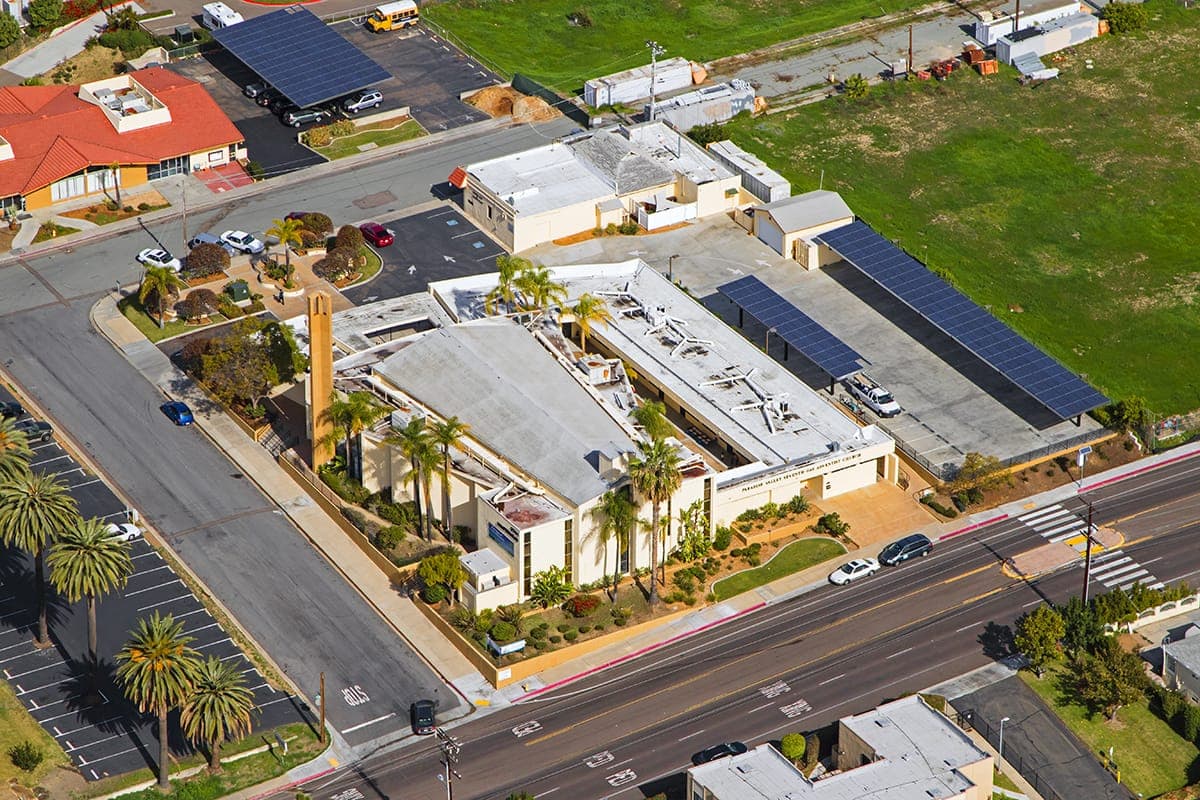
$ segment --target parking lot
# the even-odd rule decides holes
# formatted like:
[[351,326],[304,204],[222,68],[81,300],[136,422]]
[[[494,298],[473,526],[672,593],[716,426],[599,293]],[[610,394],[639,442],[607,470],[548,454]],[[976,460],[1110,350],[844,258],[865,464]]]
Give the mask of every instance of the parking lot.
[[[97,683],[99,702],[90,706],[82,700],[92,689],[86,668],[87,654],[86,610],[82,602],[73,606],[50,593],[49,624],[53,647],[38,651],[31,642],[37,625],[32,558],[20,551],[5,551],[0,562],[0,669],[24,706],[65,751],[88,781],[157,765],[156,721],[130,704],[114,681],[114,655],[122,648],[137,620],[158,611],[183,622],[192,646],[201,654],[235,662],[253,691],[257,707],[256,728],[269,728],[303,719],[300,701],[285,691],[274,690],[171,567],[144,538],[130,543],[134,570],[125,588],[98,600],[98,648],[102,669]],[[128,510],[103,481],[83,468],[54,441],[34,445],[33,469],[57,474],[66,483],[83,517],[96,517],[108,522],[127,522]],[[193,751],[173,723],[171,734],[171,749],[179,756]],[[10,395],[0,387],[0,398],[10,399]]]
[[346,289],[342,293],[354,303],[361,304],[425,291],[428,283],[495,270],[494,259],[505,252],[499,245],[480,231],[453,206],[447,205],[401,218],[377,220],[394,233],[395,241],[391,246],[376,249],[384,263],[381,273],[374,279],[362,285]]

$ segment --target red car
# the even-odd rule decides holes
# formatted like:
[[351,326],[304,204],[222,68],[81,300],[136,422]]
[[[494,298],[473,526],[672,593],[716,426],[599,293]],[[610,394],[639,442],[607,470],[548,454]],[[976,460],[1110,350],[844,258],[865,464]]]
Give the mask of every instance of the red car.
[[392,232],[381,225],[377,223],[372,222],[360,225],[360,230],[366,240],[377,247],[385,247],[394,243],[394,236]]

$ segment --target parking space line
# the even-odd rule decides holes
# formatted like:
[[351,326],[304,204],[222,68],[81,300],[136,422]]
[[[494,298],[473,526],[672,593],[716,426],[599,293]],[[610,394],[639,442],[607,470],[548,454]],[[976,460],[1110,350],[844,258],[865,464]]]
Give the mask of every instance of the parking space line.
[[491,254],[474,260],[477,262],[484,261],[496,258],[505,254],[501,251],[494,254]]
[[[178,620],[191,615],[202,612],[208,613],[206,609],[202,606],[198,608],[191,611],[175,615],[175,619]],[[211,614],[208,615],[211,617]]]
[[60,455],[51,457],[43,460],[34,460],[30,462],[30,466],[41,466],[57,460],[69,458],[65,453]]
[[[128,734],[123,732],[121,733],[112,735],[96,741],[81,745],[75,746],[68,741],[64,742],[70,746],[63,750],[68,753],[76,752],[114,739],[120,738]],[[89,763],[83,762],[80,763]]]
[[124,719],[124,716],[118,716],[93,724],[84,726],[68,731],[59,731],[57,727],[53,727],[55,734],[55,738],[68,735],[92,728],[98,728],[99,726]]
[[229,656],[223,657],[220,659],[222,661],[231,660],[235,658],[241,657],[244,655],[241,651]]
[[182,595],[144,607],[138,608],[136,611],[141,612],[159,607],[175,601],[194,597],[190,592],[189,593]]
[[255,707],[260,710],[264,708],[269,705],[280,702],[290,699],[293,695],[286,695],[286,696],[274,699],[267,702],[256,705]]
[[185,635],[191,636],[203,630],[213,627],[218,627],[220,623],[214,622],[200,627],[190,631],[184,631]]
[[142,593],[155,590],[181,582],[180,578],[173,578],[175,579],[146,588],[125,593],[124,597],[128,598]]
[[8,669],[4,670],[4,674],[8,680],[15,680],[24,676],[49,669],[55,668],[63,666],[65,662],[61,660],[56,661],[56,662],[24,672],[13,675],[9,674]]
[[72,485],[70,488],[75,489],[90,485],[96,483],[100,482],[100,478],[93,478],[92,480],[77,484]]
[[[170,565],[163,563],[158,566],[144,569],[136,571],[133,575],[129,576],[132,578],[143,576],[159,570],[166,569],[170,570]],[[172,569],[171,573],[175,573]]]
[[[0,664],[7,663],[14,660],[25,657],[29,655],[37,652],[36,647],[35,649],[27,651],[16,656],[14,656],[0,660]],[[13,645],[16,646],[26,645],[27,643],[23,642],[19,645]]]
[[199,650],[202,649],[226,642],[232,642],[232,639],[229,637],[225,637],[225,638],[201,645],[195,646],[193,649]]
[[[100,757],[90,761],[85,760],[81,757],[79,761],[80,766],[93,765],[105,760],[139,750],[139,748],[135,746],[121,751]],[[94,770],[91,771],[95,774]]]
[[18,685],[14,684],[18,690],[16,694],[20,696],[38,692],[50,688],[54,687],[75,679],[76,676],[71,675],[64,679],[30,689],[23,689]]
[[[43,726],[55,720],[70,716],[76,716],[78,712],[74,711],[69,711],[52,716],[42,720],[36,720]],[[50,705],[55,705],[61,703],[66,702],[66,699],[59,701],[55,701],[55,703],[40,707],[39,711],[46,708]],[[107,703],[101,705],[107,705]]]

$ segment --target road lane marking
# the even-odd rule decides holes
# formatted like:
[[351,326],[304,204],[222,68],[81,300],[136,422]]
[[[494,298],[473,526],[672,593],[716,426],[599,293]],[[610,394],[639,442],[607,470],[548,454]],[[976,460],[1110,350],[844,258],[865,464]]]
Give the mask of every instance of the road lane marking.
[[397,715],[393,712],[359,724],[341,730],[341,733],[344,735],[383,721],[396,716]]
[[982,566],[943,580],[940,585],[946,585],[958,581],[987,570],[995,568],[996,564],[986,564]]
[[685,740],[701,734],[705,732],[705,728],[679,738],[678,741],[683,741]]
[[[987,621],[981,620],[974,623],[956,629],[955,633],[960,633],[967,630],[978,627],[984,624]],[[1038,600],[1037,603],[1042,601]]]
[[831,683],[844,677],[845,673],[842,673],[819,683],[818,686],[823,686],[827,684]]
[[894,658],[898,657],[913,650],[915,647],[908,647],[891,655],[887,656],[885,660],[890,660]]
[[753,713],[766,708],[772,707],[775,705],[772,703],[766,703],[749,710],[747,713]]
[[560,787],[556,787],[533,796],[536,798],[535,799],[544,797],[554,792],[558,791]]
[[1030,606],[1040,604],[1046,601],[1041,598],[1039,598],[1022,605],[1021,608],[1026,608]]

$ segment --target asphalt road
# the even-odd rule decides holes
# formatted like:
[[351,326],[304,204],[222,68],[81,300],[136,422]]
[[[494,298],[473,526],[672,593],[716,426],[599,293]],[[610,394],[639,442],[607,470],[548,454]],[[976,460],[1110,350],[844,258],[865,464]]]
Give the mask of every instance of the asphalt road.
[[[1072,566],[1031,582],[1010,580],[998,569],[1002,559],[1042,543],[1040,534],[1018,519],[1008,519],[941,543],[932,556],[844,588],[827,586],[661,649],[653,654],[452,728],[463,747],[454,788],[457,798],[499,798],[520,790],[541,797],[636,797],[664,791],[680,797],[683,771],[694,752],[721,741],[740,740],[753,746],[796,730],[809,730],[1011,655],[1011,623],[1025,610],[1048,599],[1059,603],[1081,589],[1082,571]],[[1124,550],[1140,562],[1170,564],[1158,572],[1168,582],[1200,575],[1198,459],[1192,459],[1089,493],[1098,524],[1116,521],[1131,539]],[[437,778],[439,756],[435,742],[423,742],[300,787],[318,800],[347,796],[367,798],[441,798],[446,790]],[[1074,499],[1063,507],[1086,514],[1086,501]]]

